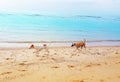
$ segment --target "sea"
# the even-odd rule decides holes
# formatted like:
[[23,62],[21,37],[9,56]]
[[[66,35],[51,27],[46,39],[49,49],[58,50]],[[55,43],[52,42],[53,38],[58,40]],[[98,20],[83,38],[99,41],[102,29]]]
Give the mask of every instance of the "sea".
[[[88,45],[92,45],[95,46],[99,45],[108,46],[120,46],[120,16],[108,16],[110,17],[102,16],[81,15],[63,16],[48,15],[34,14],[24,14],[4,13],[0,13],[0,47],[3,47],[12,46],[15,44],[23,45],[26,44],[36,44],[47,43],[51,44],[52,43],[53,45],[59,43],[63,43],[59,45],[65,45],[65,44],[69,45],[70,44],[74,42],[80,41],[84,39],[88,42]],[[67,44],[68,42],[69,44]]]

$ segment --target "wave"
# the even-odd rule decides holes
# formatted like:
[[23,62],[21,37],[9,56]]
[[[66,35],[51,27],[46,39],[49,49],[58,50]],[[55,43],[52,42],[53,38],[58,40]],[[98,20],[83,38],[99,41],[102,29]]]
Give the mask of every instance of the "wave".
[[62,16],[54,15],[50,15],[36,14],[37,13],[31,14],[26,13],[28,14],[21,13],[23,14],[19,13],[0,13],[0,16],[19,16],[17,17],[21,16],[32,17],[46,17],[50,18],[48,17],[53,18],[63,18],[61,19],[66,18],[76,18],[80,19],[78,18],[85,19],[90,18],[91,19],[95,19],[108,20],[120,21],[120,18],[118,17],[111,17],[99,16],[95,15],[97,16],[93,15],[80,15],[66,16]]
[[9,13],[0,13],[0,16],[10,15],[8,16],[13,15],[14,17],[14,15],[18,16],[17,15],[29,16],[33,16],[34,18],[34,16],[47,17],[53,17],[66,18],[71,18],[75,17],[80,18],[102,18],[102,16],[98,16],[86,15],[80,15],[68,16],[61,16],[53,15],[49,15],[37,14],[17,14],[11,13],[13,14]]
[[[79,41],[0,41],[0,43],[70,43],[77,42]],[[120,42],[120,40],[89,40],[86,42]]]
[[99,18],[99,19],[103,17],[99,16],[96,16],[84,15],[76,15],[72,17],[83,18]]

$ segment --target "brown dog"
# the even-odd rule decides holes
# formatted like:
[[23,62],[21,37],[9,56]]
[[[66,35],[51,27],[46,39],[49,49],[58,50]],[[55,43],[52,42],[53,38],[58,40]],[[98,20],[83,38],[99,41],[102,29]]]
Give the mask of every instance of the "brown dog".
[[83,46],[86,50],[86,39],[82,40],[84,41],[77,42],[72,44],[71,47],[75,46],[77,49],[81,48],[82,50]]

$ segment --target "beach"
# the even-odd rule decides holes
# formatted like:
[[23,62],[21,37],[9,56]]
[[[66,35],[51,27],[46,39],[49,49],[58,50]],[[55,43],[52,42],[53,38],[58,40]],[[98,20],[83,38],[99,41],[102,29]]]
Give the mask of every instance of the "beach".
[[21,48],[10,47],[8,48],[0,48],[0,82],[119,82],[120,80],[120,46],[87,46],[87,48],[85,49],[75,51],[75,47],[65,46],[53,46],[55,47],[51,47],[45,48],[47,49],[41,48],[29,49],[29,47]]
[[120,82],[120,0],[23,0],[0,0],[0,82]]
[[[106,16],[86,15],[82,15],[64,16],[50,15],[46,14],[18,13],[0,13],[0,49],[0,82],[119,82],[120,80],[120,25],[119,16],[113,17],[115,16]],[[85,39],[86,39],[86,41],[87,49],[79,50],[75,51],[75,47],[71,47],[71,44],[75,42],[82,41]],[[31,49],[29,49],[29,48],[31,44],[35,44],[35,48]],[[43,48],[43,44],[47,44],[47,48],[45,49]]]
[[[115,16],[104,16],[88,15],[84,15],[62,16],[50,15],[26,13],[27,14],[19,13],[2,13],[1,11],[0,16],[0,52],[0,82],[119,82],[120,80],[120,30],[119,26],[120,26],[119,16],[113,17]],[[75,42],[82,41],[85,39],[86,39],[86,41],[87,49],[79,50],[75,51],[75,47],[71,47],[71,44]],[[35,48],[31,49],[29,49],[29,48],[31,44],[35,44]],[[47,44],[47,49],[43,49],[43,44]]]

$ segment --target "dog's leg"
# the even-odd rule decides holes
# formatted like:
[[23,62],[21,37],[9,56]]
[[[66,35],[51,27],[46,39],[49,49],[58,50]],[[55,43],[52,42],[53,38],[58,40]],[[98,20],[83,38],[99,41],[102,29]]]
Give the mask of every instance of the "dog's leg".
[[86,49],[86,45],[84,45],[85,51]]
[[70,57],[71,58],[77,54],[75,53],[78,49],[77,47],[74,51],[73,49],[73,54],[72,52]]
[[79,50],[82,51],[83,45],[82,47],[81,45]]
[[79,49],[77,48],[73,51],[75,52]]

